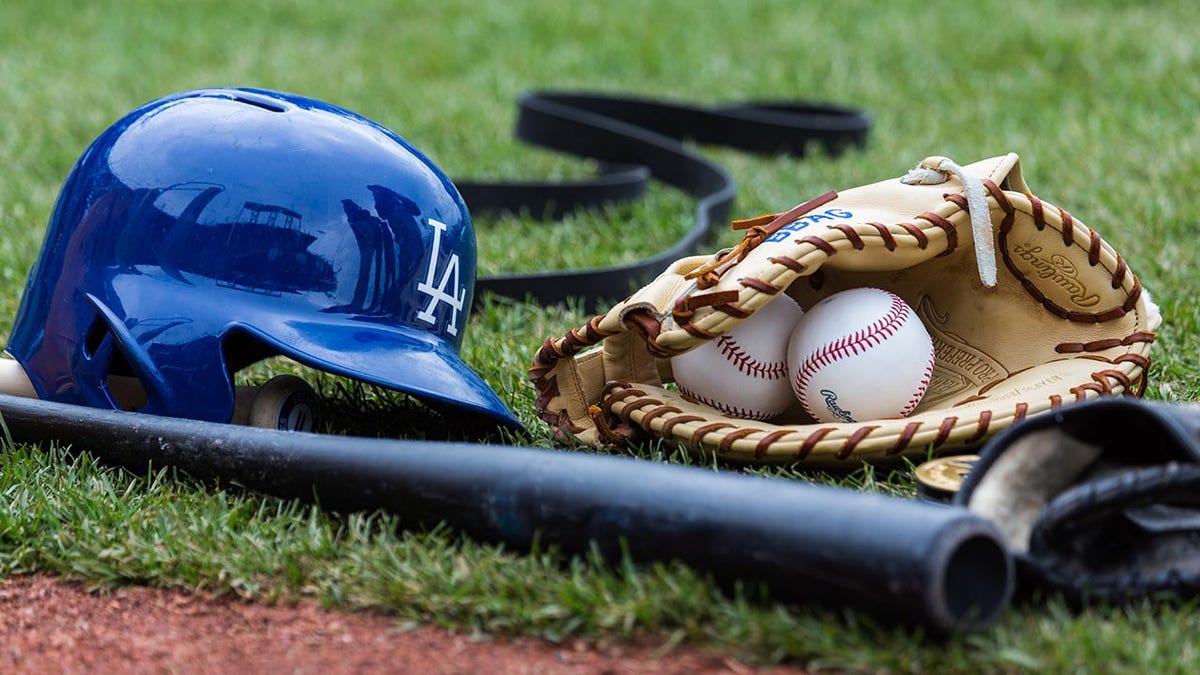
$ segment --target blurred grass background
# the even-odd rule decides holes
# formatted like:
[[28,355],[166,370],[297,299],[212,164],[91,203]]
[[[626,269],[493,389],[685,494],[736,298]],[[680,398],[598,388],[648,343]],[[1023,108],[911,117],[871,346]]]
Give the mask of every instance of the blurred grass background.
[[[457,179],[578,176],[588,164],[519,144],[510,138],[517,95],[533,88],[587,89],[715,103],[751,99],[820,100],[866,108],[876,120],[867,147],[840,157],[765,158],[706,148],[740,183],[734,217],[784,209],[833,187],[842,189],[901,174],[927,155],[946,155],[963,164],[1010,151],[1021,153],[1024,176],[1037,195],[1070,211],[1119,249],[1164,311],[1148,397],[1193,402],[1200,392],[1200,275],[1195,240],[1200,231],[1200,86],[1196,10],[1190,2],[793,2],[761,0],[578,3],[451,1],[282,2],[8,1],[0,6],[0,331],[5,337],[59,187],[74,160],[102,129],[135,106],[172,91],[211,86],[257,86],[297,92],[353,109],[398,131]],[[675,565],[609,567],[590,559],[560,560],[549,553],[520,555],[458,539],[452,532],[404,533],[383,516],[336,517],[307,507],[201,486],[167,474],[136,477],[51,448],[16,448],[0,455],[0,575],[43,570],[103,585],[134,583],[217,590],[270,601],[306,596],[343,608],[364,608],[478,633],[702,644],[753,662],[791,661],[813,669],[952,672],[1020,670],[1188,673],[1200,667],[1193,638],[1200,630],[1200,615],[1190,603],[1071,612],[1055,597],[1021,602],[993,629],[939,644],[856,615],[724,596],[702,577]],[[479,219],[480,273],[602,264],[660,249],[691,222],[693,203],[668,189],[656,186],[642,203],[576,216],[551,229],[515,218]],[[498,302],[473,317],[463,353],[530,427],[539,428],[524,371],[541,340],[581,324],[587,317],[576,309]],[[863,468],[849,476],[824,476],[786,468],[762,471],[781,478],[833,482],[857,489],[912,493],[907,474]],[[323,384],[368,423],[394,403],[385,395],[327,381]],[[693,461],[671,450],[646,448],[652,461]],[[550,445],[541,429],[533,442]]]

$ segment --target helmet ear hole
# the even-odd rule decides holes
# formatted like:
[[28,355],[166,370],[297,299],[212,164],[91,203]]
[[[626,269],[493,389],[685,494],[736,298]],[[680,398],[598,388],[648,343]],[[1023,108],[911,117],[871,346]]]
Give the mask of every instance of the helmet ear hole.
[[95,357],[100,350],[105,338],[110,334],[107,326],[101,317],[98,314],[93,320],[86,334],[83,347],[85,357],[90,359]]
[[222,349],[226,370],[232,379],[234,374],[251,365],[268,358],[279,355],[279,351],[265,342],[242,330],[235,330],[228,333],[222,342]]
[[126,411],[136,411],[145,407],[148,401],[147,394],[141,383],[136,377],[128,375],[117,375],[110,372],[106,382],[109,395],[116,407]]
[[115,347],[118,343],[102,316],[97,314],[86,332],[82,347],[84,356],[92,362],[93,372],[99,373],[99,379],[104,382],[105,394],[115,408],[130,411],[139,410],[146,405],[148,398],[145,390],[120,348]]

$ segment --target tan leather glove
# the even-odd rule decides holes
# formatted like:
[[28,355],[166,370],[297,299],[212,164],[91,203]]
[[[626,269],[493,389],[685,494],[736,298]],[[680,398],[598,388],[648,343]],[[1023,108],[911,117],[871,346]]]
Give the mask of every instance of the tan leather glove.
[[[529,375],[538,392],[537,410],[561,441],[603,445],[645,436],[673,439],[692,449],[734,461],[853,466],[859,462],[954,451],[981,445],[989,436],[1023,418],[1083,400],[1112,394],[1140,395],[1145,390],[1150,348],[1161,320],[1158,310],[1126,262],[1099,234],[1057,207],[1034,196],[1024,182],[1016,153],[961,166],[943,157],[929,157],[905,175],[819,197],[787,212],[733,223],[747,234],[736,248],[678,260],[656,279],[607,312],[560,337],[548,339],[536,354]],[[798,412],[766,422],[734,418],[683,397],[672,382],[670,358],[725,333],[785,292],[806,309],[834,292],[867,285],[892,291],[913,307],[934,341],[934,374],[920,403],[909,416],[852,423],[818,423]]]

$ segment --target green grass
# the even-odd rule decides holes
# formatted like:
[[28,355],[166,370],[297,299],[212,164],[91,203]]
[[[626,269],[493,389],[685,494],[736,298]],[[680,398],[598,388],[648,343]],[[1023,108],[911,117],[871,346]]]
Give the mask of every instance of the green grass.
[[[1200,255],[1200,69],[1191,2],[834,3],[733,0],[726,2],[355,2],[127,2],[118,6],[50,0],[0,3],[0,334],[5,336],[61,181],[86,144],[107,125],[134,106],[171,91],[213,85],[261,86],[300,92],[357,110],[399,131],[457,179],[581,176],[588,166],[511,140],[515,97],[530,88],[584,88],[716,102],[755,98],[828,100],[867,108],[876,119],[868,146],[842,157],[764,158],[705,148],[740,182],[735,217],[785,208],[814,195],[899,175],[927,155],[947,155],[962,163],[1011,151],[1022,154],[1025,177],[1037,195],[1069,210],[1120,249],[1164,311],[1148,396],[1169,401],[1200,400]],[[816,669],[952,672],[994,671],[1185,672],[1200,668],[1193,637],[1200,631],[1200,613],[1192,605],[1070,611],[1056,597],[1023,600],[987,631],[938,642],[852,614],[765,602],[749,591],[728,597],[702,576],[677,566],[608,566],[591,557],[564,559],[547,550],[524,555],[463,540],[450,531],[408,532],[383,515],[337,516],[308,507],[195,483],[165,472],[136,476],[48,446],[0,452],[0,575],[42,571],[84,580],[99,588],[130,583],[210,590],[270,601],[309,596],[336,607],[384,612],[404,622],[433,623],[481,633],[708,645],[755,662],[792,661]],[[605,264],[655,249],[688,227],[693,204],[685,197],[657,185],[642,203],[577,216],[553,228],[514,218],[479,219],[481,272]],[[538,344],[586,320],[579,310],[496,301],[473,317],[462,353],[535,432],[534,445],[552,444],[536,419],[524,372]],[[363,432],[421,436],[439,429],[405,428],[395,397],[325,377],[321,382]],[[913,493],[908,473],[865,468],[845,477],[787,469],[760,470],[781,479],[817,481],[904,495]],[[676,451],[650,446],[641,452],[648,461],[696,462]]]

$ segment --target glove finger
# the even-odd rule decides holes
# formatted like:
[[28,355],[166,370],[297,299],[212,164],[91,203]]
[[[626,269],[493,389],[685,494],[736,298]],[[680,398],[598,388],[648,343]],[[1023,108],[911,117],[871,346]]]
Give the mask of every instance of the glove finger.
[[1191,596],[1200,590],[1200,506],[1200,465],[1171,463],[1143,468],[1122,470],[1107,476],[1086,481],[1061,492],[1042,510],[1031,531],[1029,552],[1020,559],[1023,573],[1074,598],[1120,600],[1162,592]]

